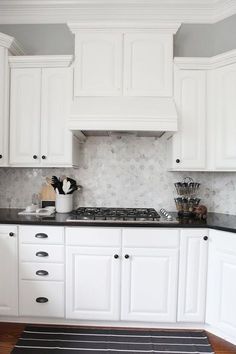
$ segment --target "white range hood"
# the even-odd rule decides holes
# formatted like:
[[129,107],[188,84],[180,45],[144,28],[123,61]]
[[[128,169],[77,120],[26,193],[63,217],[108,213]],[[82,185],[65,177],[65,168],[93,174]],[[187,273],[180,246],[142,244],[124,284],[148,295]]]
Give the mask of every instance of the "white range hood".
[[109,23],[95,24],[87,24],[68,24],[75,37],[74,88],[74,94],[69,121],[69,128],[74,131],[81,131],[86,135],[100,135],[109,132],[137,132],[138,135],[159,136],[164,132],[172,132],[177,131],[177,112],[173,96],[173,37],[180,25],[171,23],[125,24],[113,24]]
[[177,113],[175,104],[173,99],[169,97],[97,97],[93,97],[92,102],[90,97],[79,97],[75,98],[72,106],[69,124],[69,129],[81,131],[86,135],[107,135],[104,131],[129,132],[137,132],[137,135],[142,136],[160,136],[163,132],[170,131],[177,131]]

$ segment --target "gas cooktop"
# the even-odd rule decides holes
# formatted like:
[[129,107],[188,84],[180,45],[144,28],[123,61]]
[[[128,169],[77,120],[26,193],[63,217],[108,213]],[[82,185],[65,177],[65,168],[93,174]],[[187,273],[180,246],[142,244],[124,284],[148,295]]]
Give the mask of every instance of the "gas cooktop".
[[107,223],[105,222],[113,223],[111,222],[120,223],[146,223],[155,222],[161,223],[166,222],[178,222],[172,218],[170,214],[163,209],[160,210],[161,216],[154,208],[117,208],[95,207],[80,207],[72,212],[66,221],[71,222],[96,222]]

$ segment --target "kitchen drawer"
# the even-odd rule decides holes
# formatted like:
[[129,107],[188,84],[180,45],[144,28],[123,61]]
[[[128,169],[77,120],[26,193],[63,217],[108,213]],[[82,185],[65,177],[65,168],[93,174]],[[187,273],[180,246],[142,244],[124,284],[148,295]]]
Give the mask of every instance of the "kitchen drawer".
[[64,242],[64,228],[62,227],[38,226],[20,226],[19,229],[19,233],[20,241],[21,243],[50,244],[63,244]]
[[52,281],[50,280],[57,281],[63,281],[64,279],[64,264],[60,264],[40,263],[35,263],[21,262],[19,271],[20,279],[29,280]]
[[21,244],[20,247],[20,252],[19,256],[21,262],[36,262],[45,263],[49,262],[60,263],[64,262],[64,246],[56,245],[37,245],[25,244]]
[[[64,317],[64,282],[47,282],[29,281],[25,280],[20,282],[19,307],[19,313],[21,316],[54,317]],[[40,300],[40,297],[48,301],[46,302],[37,302],[36,299]]]
[[123,247],[132,247],[139,248],[137,247],[146,248],[179,248],[179,230],[168,229],[160,228],[159,229],[155,228],[131,228],[127,229],[122,229],[122,243]]
[[69,226],[66,230],[66,245],[75,245],[88,247],[90,246],[94,247],[98,246],[111,247],[119,247],[121,242],[121,229],[110,228],[94,227],[75,227],[71,228]]

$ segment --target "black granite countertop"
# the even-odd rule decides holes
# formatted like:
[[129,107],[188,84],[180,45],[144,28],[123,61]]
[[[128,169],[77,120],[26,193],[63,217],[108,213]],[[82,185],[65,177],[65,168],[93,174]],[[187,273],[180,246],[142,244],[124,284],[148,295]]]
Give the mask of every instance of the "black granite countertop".
[[[126,227],[150,227],[185,228],[208,228],[226,231],[236,233],[236,216],[232,215],[223,214],[217,213],[208,213],[207,221],[201,220],[187,219],[179,219],[177,223],[153,223],[147,224],[121,223],[108,222],[100,223],[85,221],[87,222],[67,222],[66,220],[70,214],[60,214],[56,213],[51,216],[28,216],[18,215],[18,212],[23,209],[0,209],[0,224],[34,225],[41,225],[48,226],[46,225],[63,226],[84,226],[84,227],[88,226],[119,227],[119,228]],[[177,217],[176,213],[172,213],[173,217]]]

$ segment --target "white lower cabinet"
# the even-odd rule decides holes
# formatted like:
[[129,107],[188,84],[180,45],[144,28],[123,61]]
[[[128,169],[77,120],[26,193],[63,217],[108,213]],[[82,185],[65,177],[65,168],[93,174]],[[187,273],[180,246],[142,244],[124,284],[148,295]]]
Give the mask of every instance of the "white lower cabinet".
[[64,232],[64,228],[58,227],[20,226],[19,229],[19,301],[19,314],[22,316],[46,317],[59,318],[64,317]]
[[207,303],[206,323],[210,324],[213,327],[225,333],[229,338],[233,337],[236,344],[236,263],[236,235],[232,233],[214,230],[210,230],[209,247],[209,257],[208,280]]
[[178,321],[183,322],[204,322],[205,320],[206,285],[207,277],[208,244],[208,229],[186,229],[181,231],[180,246],[179,280],[178,301]]
[[0,261],[1,265],[0,270],[0,315],[11,316],[18,316],[18,259],[17,236],[17,227],[12,225],[0,225]]

